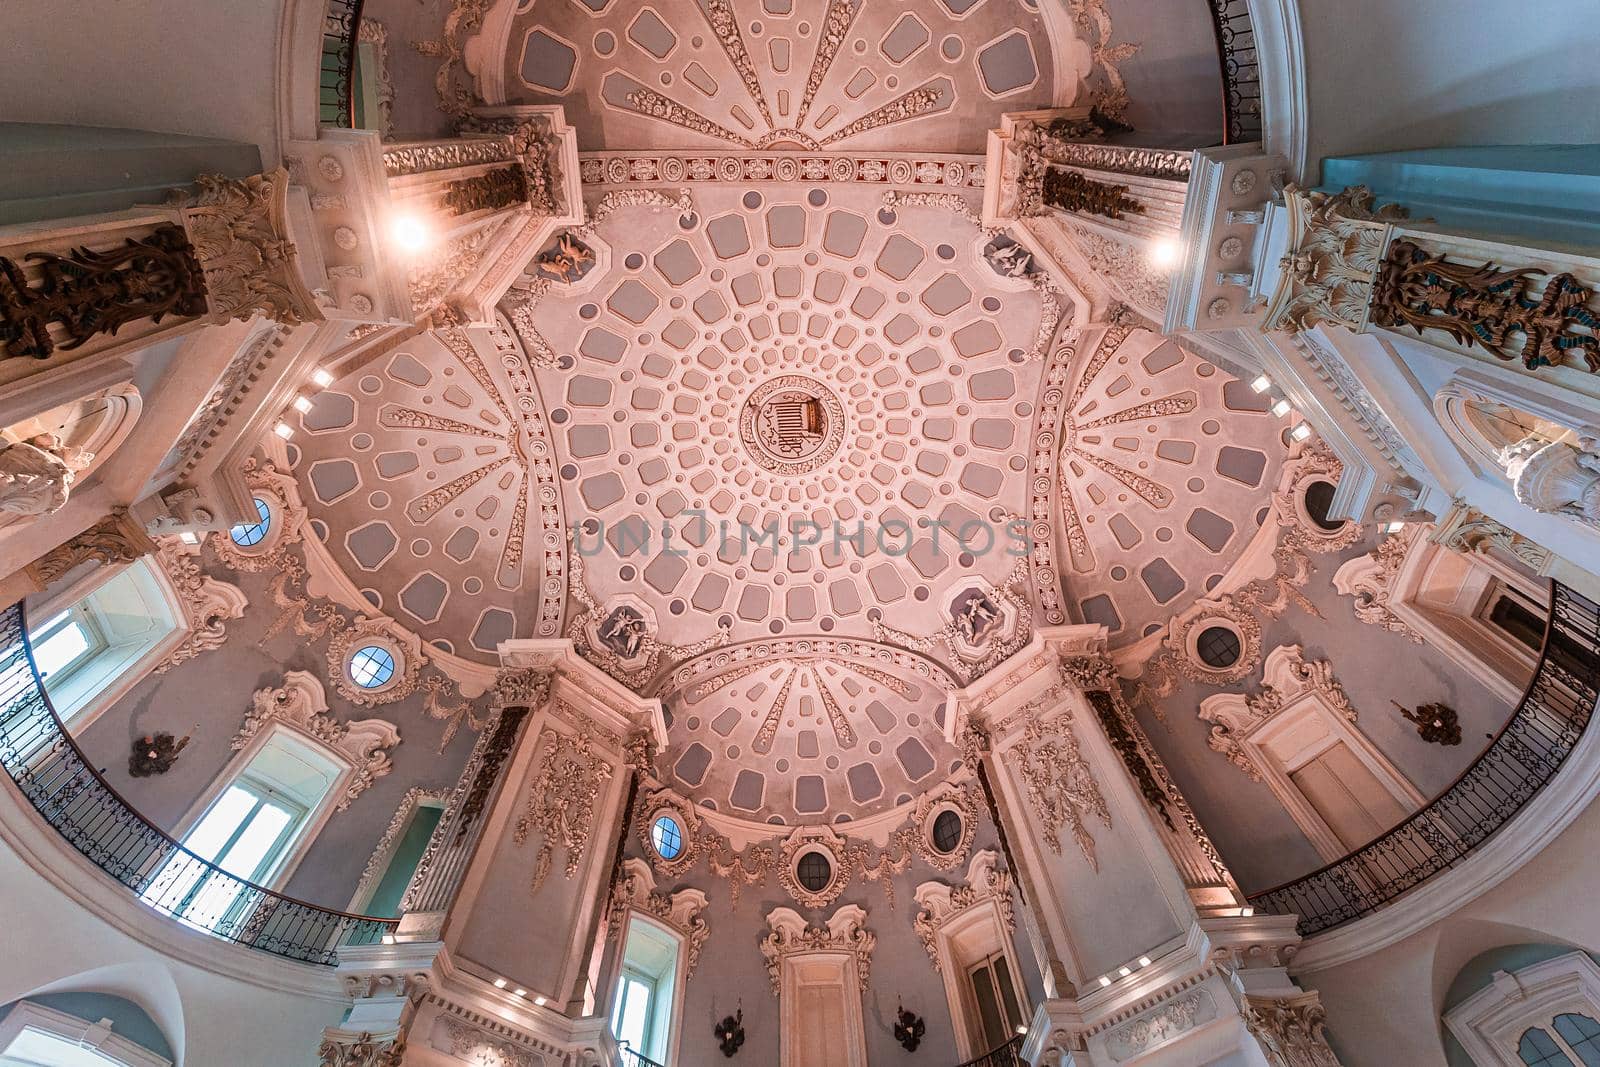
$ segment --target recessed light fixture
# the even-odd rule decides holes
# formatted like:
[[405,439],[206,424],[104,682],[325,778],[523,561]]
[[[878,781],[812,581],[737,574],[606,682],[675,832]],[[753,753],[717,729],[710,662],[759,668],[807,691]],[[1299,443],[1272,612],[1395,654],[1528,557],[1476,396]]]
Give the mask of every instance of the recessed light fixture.
[[1124,966],[1119,969],[1119,977],[1128,977],[1131,973],[1131,968]]
[[273,431],[276,435],[285,440],[291,439],[295,431],[287,422],[280,421],[273,426]]
[[1281,418],[1288,414],[1292,408],[1288,400],[1281,398],[1273,403],[1270,410],[1275,417]]
[[314,384],[321,388],[325,388],[333,383],[335,377],[328,371],[322,368],[318,368],[312,372],[311,378]]
[[193,545],[200,543],[200,538],[198,534],[192,531],[185,531],[180,534],[180,539],[183,543]]
[[393,945],[397,942],[395,938],[392,934],[387,934],[382,936],[382,943],[385,945]]
[[523,988],[518,987],[514,992],[516,996],[523,997],[527,997],[527,991]]
[[1109,987],[1111,984],[1111,979],[1107,976],[1101,976],[1098,980],[1101,987]]
[[1142,967],[1148,966],[1152,963],[1148,956],[1141,956],[1138,961],[1139,965]]
[[541,995],[535,997],[534,1000],[536,1006],[544,1006],[547,1002],[546,998]]
[[1405,521],[1395,520],[1386,524],[1384,528],[1387,533],[1397,533],[1404,529],[1405,525]]
[[1290,433],[1291,438],[1297,441],[1303,441],[1310,437],[1312,433],[1312,428],[1306,423],[1300,423]]
[[496,978],[493,983],[494,986],[499,989],[503,989],[508,984],[504,978]]
[[1262,393],[1271,388],[1272,383],[1269,377],[1264,374],[1254,379],[1250,385],[1252,391],[1258,394]]
[[302,414],[308,413],[312,408],[312,401],[303,395],[297,395],[293,400],[292,405],[296,411]]

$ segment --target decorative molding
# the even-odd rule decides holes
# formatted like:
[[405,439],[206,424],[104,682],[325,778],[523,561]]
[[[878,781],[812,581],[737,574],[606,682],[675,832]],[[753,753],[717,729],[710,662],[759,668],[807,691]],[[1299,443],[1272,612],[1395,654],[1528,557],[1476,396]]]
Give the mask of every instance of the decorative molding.
[[1044,173],[1041,185],[1041,201],[1043,206],[1075,213],[1091,214],[1115,220],[1124,219],[1128,214],[1143,215],[1147,209],[1138,199],[1128,196],[1129,186],[1096,181],[1077,171],[1058,167],[1049,167]]
[[69,571],[83,563],[94,561],[106,566],[131,562],[155,550],[155,546],[142,527],[129,516],[125,508],[117,508],[109,515],[27,566],[27,574],[42,588],[46,588]]
[[246,410],[245,402],[252,388],[264,379],[266,366],[280,354],[284,346],[285,332],[276,325],[271,325],[245,342],[238,350],[204,403],[192,418],[171,453],[178,479],[188,476],[218,438],[230,418]]
[[513,842],[521,846],[534,832],[540,836],[530,891],[536,894],[548,876],[555,848],[559,845],[566,851],[564,873],[570,880],[576,873],[587,845],[602,785],[611,778],[614,770],[586,733],[571,735],[555,729],[546,731],[541,761],[528,786],[526,808],[514,827]]
[[1392,609],[1391,599],[1397,591],[1395,585],[1399,573],[1413,546],[1425,539],[1430,528],[1425,524],[1408,524],[1399,531],[1385,535],[1370,553],[1347,560],[1335,573],[1331,582],[1338,593],[1353,598],[1352,610],[1358,620],[1404,636],[1419,645],[1424,639]]
[[1284,189],[1291,249],[1283,258],[1281,276],[1262,323],[1262,330],[1306,331],[1326,321],[1358,332],[1365,327],[1385,245],[1393,222],[1406,218],[1409,212],[1395,204],[1376,209],[1376,195],[1362,185],[1331,194],[1290,185]]
[[1115,1063],[1126,1061],[1202,1024],[1217,1017],[1217,1008],[1208,991],[1200,990],[1172,1000],[1158,1008],[1110,1032],[1106,1038],[1107,1049]]
[[1288,997],[1244,996],[1241,1011],[1247,1028],[1260,1044],[1261,1050],[1271,1067],[1340,1067],[1339,1060],[1327,1043],[1325,1027],[1326,1015],[1317,993],[1310,992]]
[[585,153],[580,162],[580,179],[585,186],[619,186],[690,183],[773,183],[801,181],[816,183],[861,184],[915,188],[982,189],[986,175],[982,156],[871,155],[828,153],[797,155],[773,153],[650,154],[646,153]]
[[249,600],[238,587],[204,574],[200,566],[200,546],[187,545],[176,539],[165,539],[157,544],[154,561],[163,571],[182,605],[187,629],[182,639],[153,670],[159,675],[179,664],[221,647],[226,638],[226,622],[242,619]]
[[370,902],[370,897],[384,873],[399,839],[423,801],[445,801],[447,790],[412,787],[406,791],[392,818],[371,854],[355,889],[352,900],[365,900]]
[[1366,532],[1358,521],[1345,520],[1337,530],[1326,530],[1314,521],[1305,506],[1305,493],[1313,483],[1321,481],[1337,486],[1343,473],[1343,464],[1320,438],[1302,442],[1294,442],[1272,498],[1279,524],[1293,527],[1298,533],[1298,543],[1307,550],[1322,553],[1342,550],[1360,541]]
[[1211,724],[1208,743],[1254,781],[1261,781],[1264,776],[1244,744],[1244,739],[1285,708],[1312,694],[1352,724],[1357,721],[1358,714],[1332,673],[1332,664],[1324,660],[1307,661],[1300,645],[1285,645],[1275,649],[1267,658],[1263,674],[1262,691],[1254,695],[1211,698],[1201,704],[1199,714],[1201,721]]
[[352,1033],[331,1028],[325,1032],[324,1038],[318,1049],[318,1067],[400,1067],[404,1057],[406,1043],[403,1036],[393,1035],[379,1039],[369,1032]]
[[290,175],[281,167],[272,172],[237,180],[214,174],[199,175],[194,181],[199,193],[175,197],[195,257],[204,273],[207,306],[214,321],[247,320],[259,314],[288,327],[324,318],[300,278],[295,246],[289,239],[287,196]]
[[1127,300],[1153,315],[1157,321],[1163,318],[1169,297],[1172,276],[1152,266],[1146,249],[1120,240],[1113,239],[1083,225],[1074,223],[1068,226],[1073,243],[1090,267],[1124,294]]
[[629,858],[623,861],[618,879],[612,889],[607,917],[608,938],[617,939],[624,929],[629,911],[641,912],[674,930],[685,939],[685,979],[693,975],[710,930],[703,913],[709,899],[700,889],[684,888],[670,894],[657,892],[655,879],[647,862],[638,858]]
[[[389,65],[388,32],[384,23],[367,15],[361,19],[357,39],[358,43],[371,45],[371,62],[358,61],[359,68],[365,72],[369,65],[376,91],[378,109],[377,128],[381,138],[388,140],[394,133],[393,114],[395,91],[392,74]],[[373,119],[369,114],[368,121]]]
[[[873,636],[880,642],[900,645],[920,653],[929,653],[936,642],[943,644],[950,653],[950,665],[963,683],[970,684],[1005,662],[1028,642],[1032,632],[1033,608],[1029,598],[1023,590],[1029,574],[1029,559],[1017,559],[1008,575],[997,585],[979,579],[951,591],[954,597],[970,592],[967,609],[983,604],[992,624],[983,629],[968,613],[947,611],[941,625],[928,637],[919,637],[888,626],[880,621],[873,622]],[[1008,518],[1007,527],[1020,523],[1019,519]],[[948,601],[952,609],[955,602],[953,598]]]
[[963,882],[951,885],[936,881],[923,882],[914,890],[914,897],[921,910],[913,921],[913,927],[927,952],[936,971],[942,971],[938,946],[939,931],[950,920],[972,908],[992,902],[1008,932],[1015,932],[1016,923],[1012,896],[1013,878],[1009,871],[999,865],[999,858],[995,850],[985,849],[974,853]]
[[[938,792],[928,791],[917,798],[912,818],[918,856],[932,868],[943,871],[956,869],[967,860],[974,839],[980,813],[980,787],[973,781]],[[940,813],[946,810],[958,812],[962,825],[962,833],[955,848],[945,854],[933,846],[933,826]]]
[[322,684],[308,671],[289,671],[280,687],[265,687],[254,691],[251,707],[230,746],[232,751],[241,752],[261,730],[276,722],[289,724],[335,750],[351,763],[354,773],[336,807],[342,812],[378,778],[388,774],[392,768],[386,751],[400,742],[399,731],[391,724],[379,718],[340,723],[332,718]]
[[[1070,713],[1063,710],[1047,720],[1026,713],[1022,738],[1006,752],[1025,786],[1025,792],[1044,841],[1053,852],[1061,854],[1060,826],[1067,824],[1092,870],[1099,870],[1094,838],[1088,828],[1089,815],[1097,818],[1109,831],[1113,826],[1106,801],[1073,732]],[[1041,699],[1052,705],[1058,702],[1060,689],[1049,690]]]
[[1501,550],[1536,574],[1545,573],[1553,558],[1553,553],[1460,500],[1456,500],[1448,512],[1440,518],[1429,535],[1428,540],[1443,547],[1469,555],[1488,555],[1495,549]]
[[790,956],[817,953],[841,953],[853,956],[860,990],[864,995],[869,985],[871,955],[876,943],[876,936],[864,926],[865,909],[850,903],[839,908],[827,919],[824,927],[810,927],[800,914],[787,907],[776,908],[765,917],[770,933],[760,941],[761,952],[766,961],[774,996],[781,995],[783,961]]
[[1600,528],[1600,438],[1580,433],[1575,442],[1568,440],[1551,441],[1539,435],[1532,435],[1503,450],[1501,458],[1518,502],[1537,512],[1568,517],[1593,528]]
[[386,175],[391,178],[475,166],[510,162],[515,158],[510,142],[504,137],[497,134],[488,136],[470,136],[443,140],[390,145],[383,149],[382,160]]

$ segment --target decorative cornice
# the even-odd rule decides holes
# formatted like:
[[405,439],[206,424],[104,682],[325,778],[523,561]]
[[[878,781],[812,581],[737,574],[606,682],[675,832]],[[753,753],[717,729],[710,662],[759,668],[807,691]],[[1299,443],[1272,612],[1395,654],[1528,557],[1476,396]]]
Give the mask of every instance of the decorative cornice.
[[620,186],[691,183],[756,183],[806,181],[815,183],[858,184],[911,188],[982,189],[986,176],[984,160],[981,156],[821,153],[796,155],[784,153],[709,153],[697,154],[621,153],[584,153],[580,163],[581,181],[586,186]]

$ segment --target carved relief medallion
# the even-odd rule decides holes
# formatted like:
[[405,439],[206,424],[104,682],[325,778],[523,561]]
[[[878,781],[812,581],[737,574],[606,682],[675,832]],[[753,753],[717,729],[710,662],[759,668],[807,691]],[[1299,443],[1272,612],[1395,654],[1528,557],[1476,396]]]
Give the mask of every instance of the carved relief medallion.
[[844,408],[833,392],[814,380],[800,375],[785,375],[766,382],[749,395],[741,412],[739,426],[741,439],[753,459],[766,470],[779,474],[798,475],[813,471],[832,458],[842,443],[845,430]]

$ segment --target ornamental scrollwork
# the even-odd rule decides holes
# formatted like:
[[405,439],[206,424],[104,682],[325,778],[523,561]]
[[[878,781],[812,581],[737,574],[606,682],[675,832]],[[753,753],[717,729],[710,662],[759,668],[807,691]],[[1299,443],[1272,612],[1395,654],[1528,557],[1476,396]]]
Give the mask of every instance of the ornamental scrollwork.
[[[936,870],[953,870],[966,860],[972,844],[979,818],[980,806],[979,788],[976,783],[970,782],[941,791],[925,793],[917,799],[912,817],[918,856]],[[933,846],[933,825],[940,812],[952,809],[960,814],[961,834],[955,846],[946,854]]]
[[537,894],[549,874],[556,847],[565,849],[565,877],[575,876],[586,848],[601,788],[612,776],[614,770],[586,733],[571,735],[555,729],[547,733],[542,758],[528,788],[527,804],[514,829],[513,840],[519,846],[535,833],[540,838],[529,890]]
[[1047,720],[1028,715],[1021,739],[1008,752],[1024,784],[1026,796],[1040,827],[1042,839],[1058,855],[1061,850],[1060,827],[1066,824],[1092,870],[1099,871],[1094,838],[1087,825],[1090,817],[1096,818],[1109,830],[1112,824],[1108,805],[1073,732],[1070,714],[1063,712]]
[[351,763],[354,772],[335,809],[342,812],[378,778],[388,774],[392,768],[386,751],[400,742],[399,731],[390,723],[379,718],[340,723],[332,717],[322,684],[309,671],[286,672],[282,686],[260,688],[253,693],[251,706],[230,745],[232,752],[243,751],[261,731],[276,722],[283,722],[307,734],[338,752]]
[[1211,725],[1207,743],[1254,781],[1261,781],[1263,776],[1244,742],[1246,738],[1279,712],[1308,695],[1314,695],[1351,723],[1358,721],[1358,713],[1333,675],[1331,662],[1323,660],[1307,660],[1300,645],[1285,645],[1276,649],[1267,657],[1260,693],[1242,696],[1232,694],[1214,696],[1201,703],[1198,718]]
[[1284,191],[1292,248],[1283,258],[1281,278],[1263,322],[1263,330],[1306,331],[1326,321],[1358,331],[1365,325],[1390,225],[1408,215],[1398,204],[1376,208],[1376,196],[1365,186],[1350,187],[1336,194],[1304,190],[1290,184]]
[[709,926],[702,914],[708,901],[704,891],[686,887],[670,894],[657,891],[654,877],[646,861],[632,857],[624,861],[610,897],[607,918],[608,937],[615,939],[621,935],[629,911],[638,911],[655,919],[682,935],[685,943],[685,978],[692,976],[709,933]]
[[1360,523],[1346,519],[1337,529],[1330,530],[1318,524],[1306,508],[1306,492],[1313,483],[1324,482],[1337,485],[1343,472],[1343,464],[1320,439],[1295,443],[1287,460],[1272,498],[1280,525],[1292,527],[1299,535],[1299,543],[1308,550],[1323,553],[1345,549],[1358,541],[1366,534]]
[[876,936],[864,926],[865,909],[851,903],[836,910],[823,927],[810,927],[801,915],[787,907],[776,908],[766,916],[769,932],[759,945],[766,962],[774,995],[781,995],[783,961],[790,956],[817,953],[839,953],[848,955],[854,959],[860,991],[864,994],[868,990],[871,956],[876,944]]
[[[401,700],[416,692],[420,682],[424,658],[420,638],[389,618],[377,616],[356,615],[353,621],[337,628],[329,642],[326,659],[330,677],[341,696],[357,706],[373,707]],[[368,688],[355,683],[348,667],[352,654],[369,645],[389,648],[395,661],[395,673],[386,683]]]
[[167,539],[158,543],[155,561],[165,574],[182,605],[187,628],[181,642],[154,668],[156,674],[164,673],[179,664],[221,647],[226,638],[226,623],[243,618],[248,600],[238,587],[205,574],[200,568],[200,549],[175,539]]
[[972,908],[992,903],[1007,931],[1014,932],[1016,924],[1012,894],[1014,877],[1000,864],[995,850],[985,849],[975,853],[968,867],[965,880],[952,886],[938,881],[923,882],[914,890],[914,898],[921,909],[913,921],[913,927],[929,956],[936,971],[942,971],[938,942],[939,931],[950,920]]
[[295,246],[288,238],[287,204],[288,172],[281,168],[273,172],[237,180],[217,174],[200,175],[194,180],[199,193],[175,197],[194,255],[204,274],[207,308],[215,320],[248,320],[258,313],[287,326],[318,321],[323,317],[299,278]]
[[1353,597],[1352,609],[1358,620],[1404,636],[1416,643],[1422,643],[1422,637],[1394,611],[1393,597],[1397,594],[1397,578],[1413,545],[1421,541],[1427,529],[1425,525],[1409,524],[1399,531],[1385,535],[1371,552],[1345,562],[1333,576],[1333,585],[1338,594]]
[[354,1034],[337,1031],[326,1033],[318,1049],[318,1067],[399,1067],[404,1058],[406,1043],[404,1036],[377,1038],[369,1032]]

